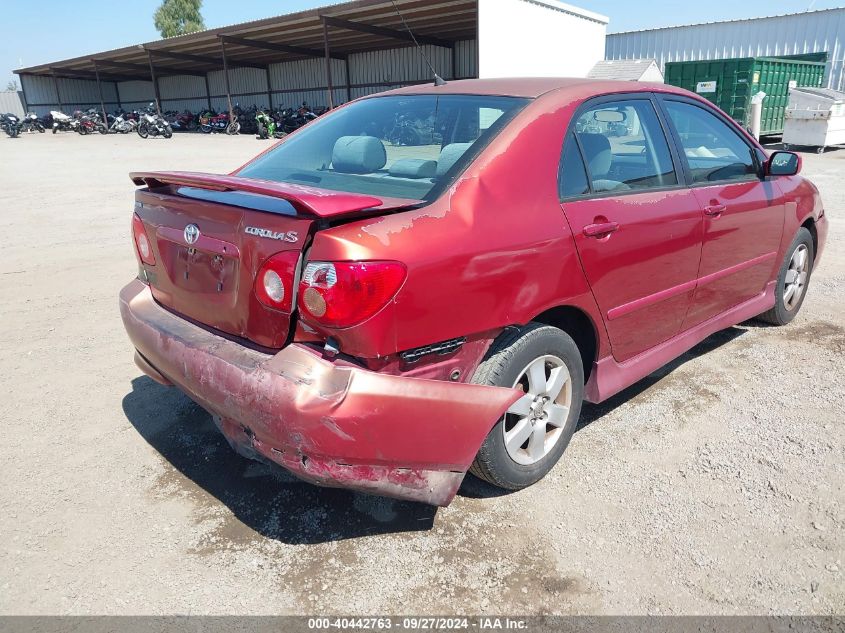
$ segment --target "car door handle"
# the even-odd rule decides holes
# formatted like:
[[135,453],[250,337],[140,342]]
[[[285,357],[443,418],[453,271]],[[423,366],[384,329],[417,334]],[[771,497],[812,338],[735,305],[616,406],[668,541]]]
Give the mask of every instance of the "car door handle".
[[721,215],[727,209],[726,205],[722,204],[715,204],[713,205],[705,206],[704,211],[705,215],[713,217],[717,217]]
[[610,234],[619,229],[619,224],[616,222],[606,222],[602,223],[596,223],[587,225],[583,227],[583,232],[586,237],[602,237]]

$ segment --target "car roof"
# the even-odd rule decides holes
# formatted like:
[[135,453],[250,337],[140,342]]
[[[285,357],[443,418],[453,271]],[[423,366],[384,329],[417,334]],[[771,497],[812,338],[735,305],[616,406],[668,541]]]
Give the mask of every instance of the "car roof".
[[613,80],[600,80],[581,78],[520,77],[511,78],[451,80],[440,86],[435,86],[433,82],[405,87],[379,93],[373,97],[397,94],[462,94],[508,96],[535,98],[550,92],[557,92],[561,96],[568,96],[573,99],[586,98],[590,96],[610,93],[651,91],[668,92],[686,95],[691,94],[680,88],[659,83]]

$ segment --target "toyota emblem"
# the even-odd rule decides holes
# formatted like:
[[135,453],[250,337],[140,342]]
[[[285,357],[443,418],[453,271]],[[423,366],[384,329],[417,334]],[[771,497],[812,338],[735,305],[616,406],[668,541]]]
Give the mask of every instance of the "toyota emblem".
[[184,238],[186,243],[190,245],[196,243],[200,236],[200,232],[199,227],[195,224],[188,224],[184,230]]

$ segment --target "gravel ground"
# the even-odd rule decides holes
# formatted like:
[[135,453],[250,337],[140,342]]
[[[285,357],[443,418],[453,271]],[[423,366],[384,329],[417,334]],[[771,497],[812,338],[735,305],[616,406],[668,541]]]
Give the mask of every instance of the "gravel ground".
[[131,169],[231,170],[265,146],[253,138],[193,135],[145,142],[136,136],[86,137],[49,134],[0,139],[0,383],[5,405],[0,412],[0,614],[343,613],[836,614],[845,612],[845,459],[843,354],[845,350],[845,151],[804,155],[804,170],[821,188],[831,226],[827,249],[799,318],[782,330],[750,323],[716,334],[679,360],[602,405],[585,407],[583,422],[560,465],[540,484],[518,493],[499,496],[476,480],[468,480],[454,504],[442,510],[307,485],[234,455],[214,429],[209,416],[180,393],[153,383],[137,371],[117,310],[117,292],[136,272],[129,234],[133,187],[125,175]]

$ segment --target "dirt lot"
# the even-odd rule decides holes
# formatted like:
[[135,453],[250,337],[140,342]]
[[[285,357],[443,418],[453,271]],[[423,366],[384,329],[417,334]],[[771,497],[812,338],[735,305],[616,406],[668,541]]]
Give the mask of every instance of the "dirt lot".
[[0,416],[0,614],[326,613],[843,613],[845,609],[845,372],[845,150],[805,156],[805,170],[822,190],[831,227],[827,250],[798,320],[784,330],[747,324],[719,333],[676,362],[601,406],[585,406],[582,425],[562,462],[544,482],[516,494],[497,496],[477,481],[468,481],[452,506],[442,510],[305,485],[233,454],[203,411],[178,392],[153,383],[137,370],[117,312],[117,291],[137,272],[129,235],[133,187],[125,175],[131,169],[230,170],[265,146],[254,138],[194,135],[145,141],[135,136],[44,135],[0,139],[0,389],[5,396]]

